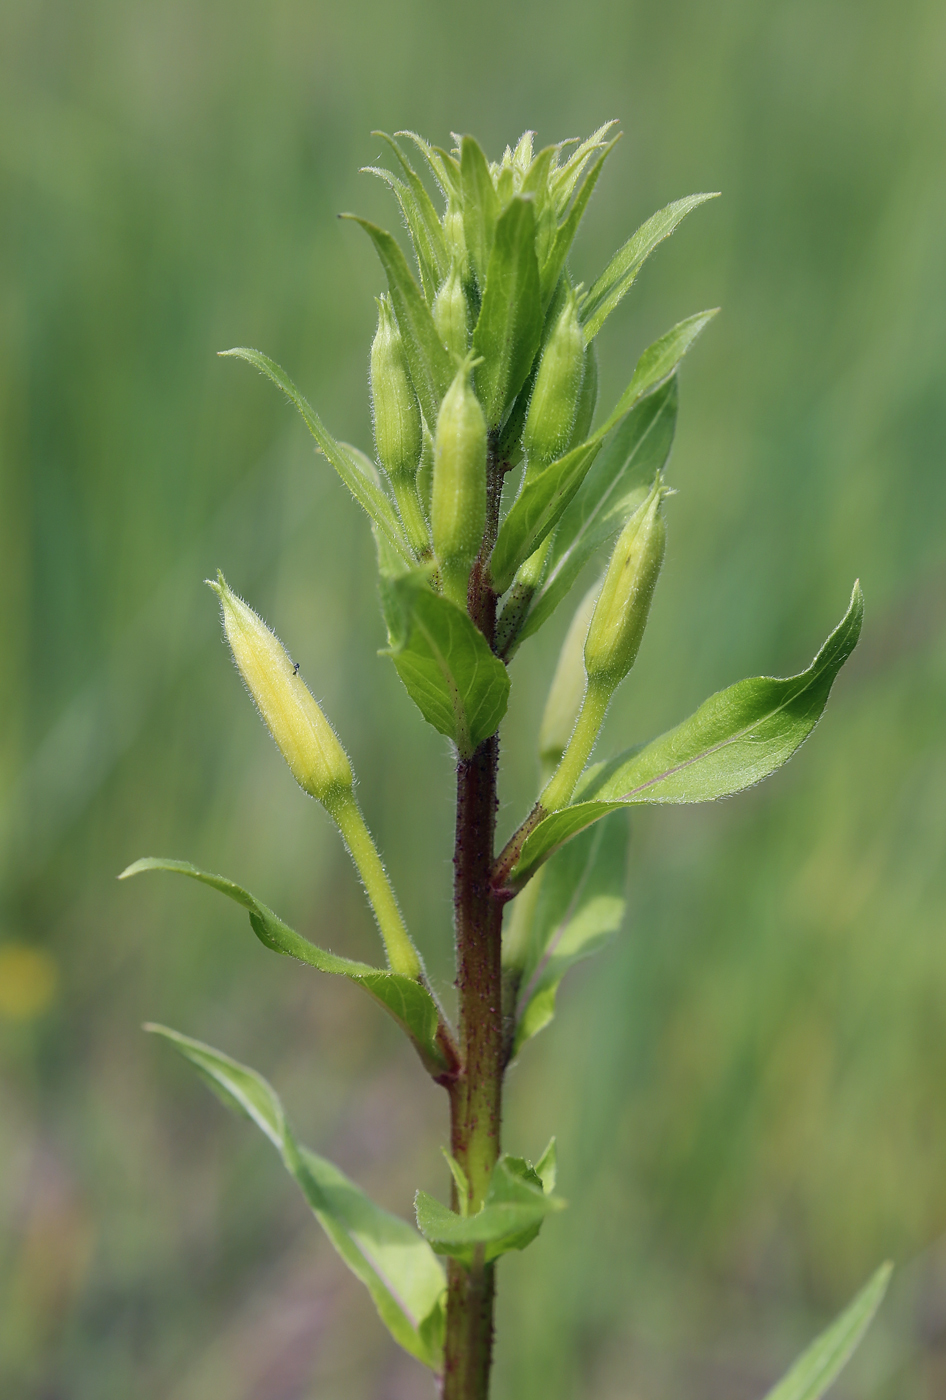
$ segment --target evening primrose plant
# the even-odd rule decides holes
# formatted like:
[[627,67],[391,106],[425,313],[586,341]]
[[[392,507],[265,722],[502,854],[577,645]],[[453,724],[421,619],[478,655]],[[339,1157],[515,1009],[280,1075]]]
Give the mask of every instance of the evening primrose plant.
[[[419,1191],[414,1225],[384,1212],[328,1161],[298,1144],[276,1093],[257,1072],[174,1030],[150,1025],[188,1059],[226,1102],[249,1116],[272,1142],[341,1257],[367,1288],[395,1341],[432,1371],[446,1400],[483,1400],[489,1391],[496,1267],[503,1253],[526,1248],[565,1203],[557,1193],[554,1139],[535,1163],[501,1150],[504,1074],[525,1043],[552,1020],[563,974],[617,932],[624,914],[627,809],[653,804],[703,802],[730,796],[764,779],[789,759],[820,719],[835,677],[857,643],[863,614],[860,590],[808,669],[786,679],[748,678],[718,693],[660,736],[593,763],[596,743],[612,698],[637,658],[664,556],[668,490],[665,475],[676,423],[678,367],[715,311],[688,316],[643,351],[618,402],[599,410],[596,337],[656,246],[712,194],[695,194],[661,209],[628,239],[589,288],[574,282],[567,264],[577,230],[616,138],[609,123],[587,139],[534,149],[530,132],[493,164],[469,135],[445,151],[409,132],[384,139],[395,169],[374,169],[398,199],[416,269],[391,233],[361,218],[388,280],[369,361],[375,457],[335,439],[283,370],[256,349],[227,350],[270,377],[300,411],[320,450],[367,515],[377,550],[380,601],[392,664],[424,720],[449,739],[457,770],[454,911],[457,1005],[452,1019],[436,996],[356,797],[352,768],[342,742],[275,634],[220,574],[213,582],[235,665],[298,785],[325,808],[351,855],[380,931],[386,965],[358,963],[308,942],[241,886],[178,860],[145,859],[123,873],[170,869],[209,885],[247,909],[253,931],[269,949],[358,984],[398,1023],[449,1103],[448,1202]],[[535,802],[500,849],[496,840],[499,736],[510,693],[509,662],[582,582],[542,717],[537,719],[539,780]],[[770,1394],[770,1400],[816,1400],[836,1377],[880,1302],[890,1270],[885,1266]]]

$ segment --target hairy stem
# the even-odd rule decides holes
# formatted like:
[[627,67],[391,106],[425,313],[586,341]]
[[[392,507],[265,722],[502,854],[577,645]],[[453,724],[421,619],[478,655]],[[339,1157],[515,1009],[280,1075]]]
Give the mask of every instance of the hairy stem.
[[[494,735],[457,767],[457,790],[454,898],[461,1072],[450,1088],[451,1150],[469,1181],[468,1213],[480,1210],[500,1148],[503,1041],[501,961],[502,900],[493,893],[491,884],[497,805],[498,738]],[[494,1265],[478,1260],[469,1268],[449,1260],[443,1400],[487,1400],[493,1336]],[[486,581],[488,557],[494,542],[503,474],[492,449],[488,467],[489,506],[483,547],[471,575],[468,602],[470,614],[491,645],[494,641],[496,601]]]

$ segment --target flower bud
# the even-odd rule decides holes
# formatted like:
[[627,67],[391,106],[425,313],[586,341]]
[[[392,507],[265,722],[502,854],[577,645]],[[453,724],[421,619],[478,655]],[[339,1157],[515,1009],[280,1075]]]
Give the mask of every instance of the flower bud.
[[442,223],[445,241],[448,249],[452,255],[452,260],[458,267],[462,275],[467,265],[467,253],[462,208],[460,204],[450,201],[447,206]]
[[593,339],[584,349],[584,370],[575,418],[568,445],[569,450],[585,441],[590,434],[597,402],[599,382],[596,343]]
[[586,594],[578,606],[563,643],[547,699],[540,728],[538,746],[544,781],[558,766],[575,726],[582,703],[586,684],[583,649],[600,587],[600,580]]
[[238,669],[280,751],[300,786],[332,812],[351,798],[353,778],[349,760],[336,735],[298,673],[280,641],[256,613],[230,590],[221,572],[217,581],[206,580],[220,598],[226,636]]
[[542,354],[523,434],[523,446],[531,464],[547,463],[562,455],[567,448],[576,416],[584,372],[585,343],[574,293],[569,289],[565,303]]
[[659,476],[650,493],[625,526],[613,552],[591,622],[584,648],[585,665],[590,685],[611,693],[631,668],[640,646],[665,548],[665,528],[660,504],[666,491]]
[[445,595],[465,609],[468,576],[481,544],[485,526],[487,430],[482,408],[470,384],[470,365],[464,362],[442,402],[436,426],[432,491],[432,529],[434,550],[440,565]]
[[458,266],[455,262],[450,273],[435,297],[432,309],[433,318],[441,338],[448,349],[460,358],[466,357],[469,347],[468,307]]
[[420,457],[422,441],[421,413],[410,377],[399,329],[386,297],[378,299],[379,313],[378,328],[371,348],[370,361],[370,382],[376,444],[380,462],[391,479],[406,477],[413,479]]

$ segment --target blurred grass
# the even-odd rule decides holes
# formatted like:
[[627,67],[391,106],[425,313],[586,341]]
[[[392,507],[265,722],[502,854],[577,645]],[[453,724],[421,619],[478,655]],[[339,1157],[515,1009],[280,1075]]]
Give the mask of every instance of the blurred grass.
[[[634,823],[632,909],[626,934],[563,994],[558,1023],[527,1051],[510,1084],[509,1146],[534,1154],[557,1131],[568,1212],[504,1269],[496,1397],[613,1400],[758,1396],[800,1344],[887,1253],[905,1266],[887,1318],[847,1393],[876,1400],[933,1400],[946,1384],[946,946],[946,740],[946,508],[945,13],[935,0],[589,4],[376,4],[7,0],[0,14],[0,644],[2,887],[0,910],[0,1376],[10,1397],[389,1400],[430,1395],[430,1384],[388,1342],[266,1150],[136,1027],[161,1018],[256,1064],[281,1088],[305,1137],[404,1214],[416,1186],[443,1190],[444,1103],[369,1003],[269,956],[222,900],[157,878],[117,887],[116,872],[141,853],[181,855],[239,878],[310,935],[354,956],[373,956],[375,932],[332,831],[283,770],[228,665],[203,577],[219,566],[278,629],[341,729],[411,924],[441,982],[449,979],[450,776],[444,745],[419,725],[380,647],[368,531],[276,393],[216,349],[257,344],[287,366],[339,434],[367,446],[366,361],[380,276],[367,242],[332,216],[350,207],[397,224],[383,194],[356,170],[380,154],[370,129],[473,130],[494,150],[529,125],[556,140],[618,115],[627,133],[594,202],[574,264],[586,279],[651,210],[695,188],[725,192],[666,245],[602,338],[603,394],[613,396],[639,348],[679,316],[721,302],[724,312],[684,370],[667,567],[638,667],[608,723],[612,746],[655,732],[739,675],[800,669],[842,611],[855,574],[866,586],[869,623],[820,729],[787,771],[758,791],[713,809],[642,814]],[[505,754],[509,824],[532,795],[529,748],[557,637],[522,650]]]

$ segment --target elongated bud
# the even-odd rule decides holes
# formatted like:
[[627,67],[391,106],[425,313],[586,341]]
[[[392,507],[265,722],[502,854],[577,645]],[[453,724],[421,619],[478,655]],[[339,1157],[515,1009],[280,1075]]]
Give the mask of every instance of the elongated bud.
[[269,730],[299,785],[333,813],[351,800],[353,778],[349,760],[336,735],[298,673],[280,641],[256,613],[230,590],[221,572],[217,581],[206,580],[220,598],[225,631],[235,662]]
[[454,263],[450,273],[435,297],[432,310],[433,318],[441,338],[448,349],[460,358],[466,357],[469,347],[469,331],[467,302],[463,287],[458,264]]
[[585,662],[589,685],[610,693],[631,669],[639,649],[665,550],[665,526],[661,511],[661,501],[666,491],[659,476],[651,492],[625,526],[614,549],[594,612],[584,648]]
[[445,241],[452,255],[452,261],[458,268],[462,277],[466,273],[468,261],[463,220],[462,208],[459,204],[450,202],[447,206],[442,222]]
[[547,463],[562,455],[568,446],[576,416],[584,373],[585,343],[574,292],[569,290],[565,303],[542,355],[523,433],[523,447],[531,463]]
[[407,476],[412,479],[416,473],[422,446],[421,414],[409,373],[400,333],[386,297],[378,299],[379,313],[378,328],[371,348],[370,361],[370,383],[376,444],[381,464],[391,479]]
[[432,493],[432,526],[434,550],[440,565],[445,595],[465,608],[469,574],[481,544],[485,526],[487,433],[485,419],[479,402],[470,384],[470,367],[468,362],[461,367],[443,400],[436,425]]
[[576,414],[568,445],[569,450],[585,441],[590,434],[597,402],[599,382],[596,343],[593,339],[584,349],[584,370]]
[[540,728],[538,745],[543,781],[547,779],[558,765],[574,729],[582,704],[586,683],[586,677],[583,652],[586,638],[600,588],[600,580],[586,594],[578,606],[563,643],[549,692]]

